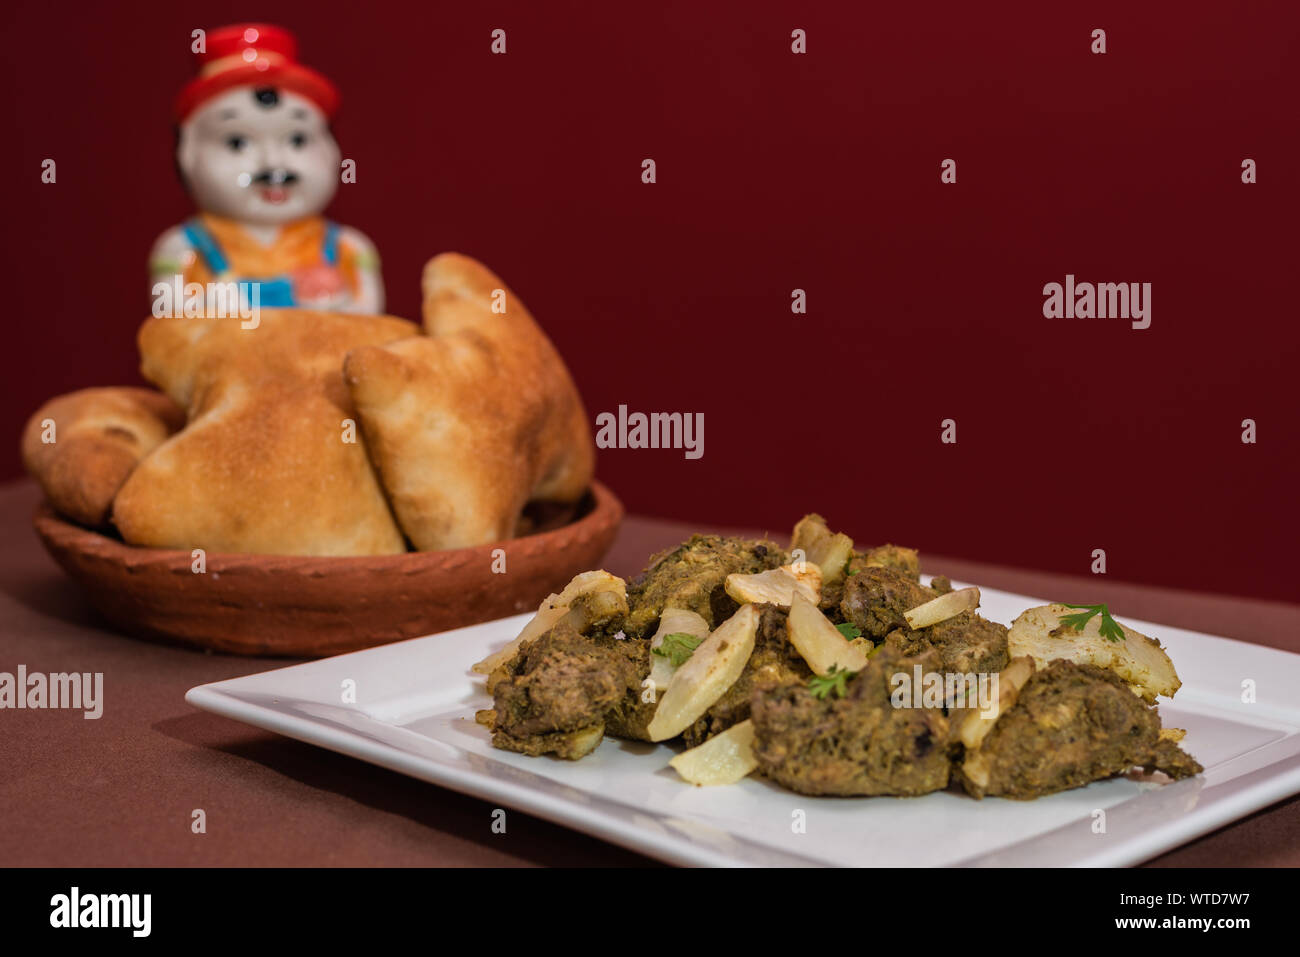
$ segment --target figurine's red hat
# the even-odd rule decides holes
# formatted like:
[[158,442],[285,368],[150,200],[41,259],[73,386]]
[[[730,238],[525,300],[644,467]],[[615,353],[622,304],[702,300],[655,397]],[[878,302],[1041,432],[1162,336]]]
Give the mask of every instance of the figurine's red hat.
[[329,117],[338,106],[339,95],[334,85],[323,76],[297,62],[297,42],[293,35],[283,28],[264,24],[238,24],[209,31],[206,40],[206,51],[200,55],[200,74],[182,90],[175,104],[176,117],[179,123],[205,101],[233,87],[253,84],[287,89],[311,100]]

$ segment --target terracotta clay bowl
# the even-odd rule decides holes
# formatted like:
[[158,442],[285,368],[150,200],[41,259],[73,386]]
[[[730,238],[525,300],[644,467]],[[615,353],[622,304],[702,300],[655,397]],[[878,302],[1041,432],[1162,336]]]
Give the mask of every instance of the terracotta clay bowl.
[[[529,611],[580,572],[598,567],[612,543],[625,510],[605,485],[595,484],[565,524],[504,542],[474,548],[374,557],[311,557],[208,553],[205,574],[195,574],[189,551],[140,548],[66,521],[44,503],[37,510],[33,523],[44,545],[63,570],[79,584],[95,608],[125,633],[241,655],[328,656]],[[493,550],[505,549],[505,574],[493,572]]]

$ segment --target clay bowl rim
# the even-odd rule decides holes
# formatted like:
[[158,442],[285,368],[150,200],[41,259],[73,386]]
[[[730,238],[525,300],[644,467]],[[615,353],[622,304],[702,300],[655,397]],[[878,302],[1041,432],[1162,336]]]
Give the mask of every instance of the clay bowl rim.
[[[471,547],[430,551],[411,551],[389,555],[359,556],[320,556],[227,552],[207,552],[204,559],[209,566],[216,564],[224,574],[242,567],[263,567],[315,576],[344,573],[358,570],[408,572],[427,566],[456,565],[490,554],[493,549],[526,543],[531,548],[563,547],[563,542],[586,533],[597,533],[603,529],[617,529],[625,516],[625,508],[616,495],[600,481],[593,479],[588,491],[592,502],[591,508],[577,519],[555,528],[523,536]],[[123,566],[138,567],[156,566],[189,569],[193,561],[192,550],[170,549],[131,545],[71,521],[55,511],[48,501],[42,499],[33,515],[33,525],[38,535],[47,545],[101,558]]]

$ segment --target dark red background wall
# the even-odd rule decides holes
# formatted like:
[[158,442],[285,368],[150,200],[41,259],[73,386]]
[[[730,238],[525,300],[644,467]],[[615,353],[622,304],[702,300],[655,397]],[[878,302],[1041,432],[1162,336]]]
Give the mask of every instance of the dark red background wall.
[[[359,181],[341,188],[331,215],[369,233],[382,252],[392,312],[415,316],[420,265],[435,252],[454,248],[484,259],[521,293],[569,359],[592,415],[617,409],[705,413],[705,457],[695,462],[672,450],[602,451],[598,471],[635,512],[784,529],[807,508],[819,510],[864,541],[898,540],[930,551],[1084,574],[1101,547],[1113,577],[1294,600],[1297,471],[1298,90],[1296,3],[955,5],[798,4],[318,3],[79,5],[45,2],[4,9],[4,292],[9,298],[3,383],[4,475],[18,475],[17,437],[24,418],[46,397],[82,386],[137,382],[134,330],[147,312],[146,254],[154,236],[190,212],[172,169],[170,101],[191,72],[190,30],[258,18],[297,30],[306,61],[331,74],[345,94],[335,131]],[[1120,321],[1046,320],[1041,288],[1069,272],[1083,280],[1152,282],[1152,328],[1136,332]],[[489,55],[489,32],[507,29],[508,55]],[[940,185],[940,161],[957,159],[958,184]],[[940,445],[940,420],[957,420],[958,444]],[[808,290],[808,315],[790,314],[793,288]],[[790,53],[792,28],[808,31],[808,55]],[[1105,28],[1109,52],[1090,54],[1090,31]],[[1245,417],[1258,420],[1258,445],[1240,442]],[[1257,160],[1259,183],[1241,184],[1243,158]],[[644,157],[657,160],[658,184],[640,183]],[[40,164],[56,159],[58,184],[40,184]]]

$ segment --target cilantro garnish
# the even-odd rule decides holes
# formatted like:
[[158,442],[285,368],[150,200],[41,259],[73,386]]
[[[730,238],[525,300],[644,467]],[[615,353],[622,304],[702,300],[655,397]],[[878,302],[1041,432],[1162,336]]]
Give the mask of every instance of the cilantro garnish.
[[811,694],[818,699],[825,699],[833,692],[839,697],[843,698],[846,693],[847,679],[857,673],[834,665],[826,675],[814,675],[807,684]]
[[1061,625],[1071,628],[1077,632],[1081,632],[1095,615],[1101,614],[1101,622],[1099,630],[1101,637],[1113,642],[1124,640],[1124,633],[1122,628],[1110,615],[1107,604],[1095,605],[1084,605],[1066,604],[1065,607],[1081,609],[1085,609],[1075,614],[1065,615],[1060,618]]
[[835,626],[838,631],[844,636],[846,640],[853,640],[862,636],[861,629],[849,622],[845,622]]
[[652,649],[653,654],[668,658],[674,667],[679,667],[683,664],[692,656],[695,649],[703,642],[704,638],[694,636],[688,633],[677,632],[666,635],[660,645]]

